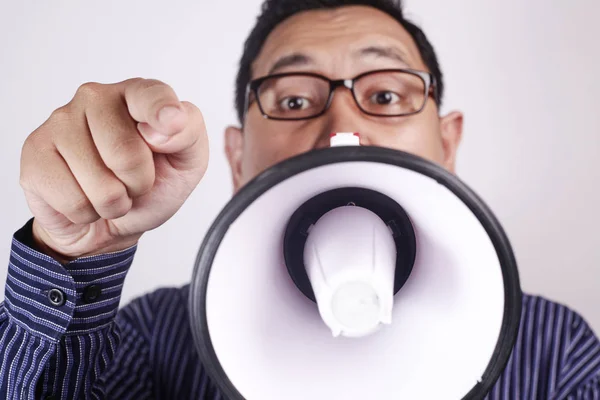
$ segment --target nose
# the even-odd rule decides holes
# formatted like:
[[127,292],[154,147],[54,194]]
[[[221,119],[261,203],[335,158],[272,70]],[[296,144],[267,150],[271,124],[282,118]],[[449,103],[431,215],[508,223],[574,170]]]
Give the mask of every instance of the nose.
[[339,87],[335,91],[329,108],[323,116],[323,123],[319,130],[321,130],[319,140],[318,147],[328,147],[330,144],[330,138],[332,133],[341,132],[356,132],[360,133],[360,145],[368,145],[368,135],[366,121],[363,114],[356,103],[350,90],[344,87]]

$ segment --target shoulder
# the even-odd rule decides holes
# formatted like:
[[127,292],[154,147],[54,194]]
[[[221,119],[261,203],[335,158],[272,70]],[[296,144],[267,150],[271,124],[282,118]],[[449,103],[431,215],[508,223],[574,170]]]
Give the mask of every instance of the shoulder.
[[575,391],[590,390],[600,390],[600,342],[588,323],[578,312],[566,305],[538,295],[524,294],[520,330],[515,347],[514,357],[513,361],[521,366],[525,365],[538,376],[533,377],[547,382],[554,393],[559,394],[559,398],[570,395]]
[[527,332],[558,333],[560,330],[571,334],[582,330],[588,330],[591,334],[591,329],[584,317],[575,310],[565,304],[549,299],[543,296],[523,293],[523,299],[521,321],[521,332]]
[[520,340],[534,346],[544,345],[544,349],[559,352],[565,356],[569,355],[583,340],[587,340],[589,344],[596,343],[600,346],[597,338],[585,318],[569,306],[538,295],[524,294],[520,327]]

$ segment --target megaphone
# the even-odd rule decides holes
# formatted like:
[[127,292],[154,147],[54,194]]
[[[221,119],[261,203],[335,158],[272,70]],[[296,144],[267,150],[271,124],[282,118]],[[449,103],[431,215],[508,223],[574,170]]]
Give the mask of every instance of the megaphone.
[[198,252],[190,289],[189,311],[195,345],[206,372],[228,400],[311,400],[420,399],[433,400],[482,399],[487,395],[506,366],[518,334],[522,300],[517,265],[508,238],[491,210],[464,182],[438,165],[411,154],[386,148],[356,145],[354,134],[333,134],[331,147],[296,155],[264,171],[232,197],[209,229]]

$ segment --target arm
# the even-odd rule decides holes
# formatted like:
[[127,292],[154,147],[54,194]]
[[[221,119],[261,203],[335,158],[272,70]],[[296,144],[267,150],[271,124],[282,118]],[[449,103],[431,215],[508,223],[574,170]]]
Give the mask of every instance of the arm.
[[0,307],[0,398],[12,399],[76,399],[101,398],[138,399],[151,396],[152,388],[149,373],[147,343],[134,321],[115,323],[123,282],[134,257],[136,247],[113,253],[77,259],[64,265],[33,249],[31,245],[31,221],[15,234],[11,250],[4,302]]
[[46,121],[27,137],[23,146],[19,181],[34,219],[16,234],[12,249],[4,302],[0,307],[0,395],[12,399],[53,397],[63,399],[86,398],[145,398],[151,391],[148,377],[148,346],[142,335],[141,318],[116,317],[123,281],[131,263],[136,244],[143,233],[161,226],[180,208],[203,176],[208,162],[208,142],[202,114],[192,103],[180,101],[171,87],[159,81],[137,78],[111,84],[88,83],[80,86],[70,102],[54,111]]

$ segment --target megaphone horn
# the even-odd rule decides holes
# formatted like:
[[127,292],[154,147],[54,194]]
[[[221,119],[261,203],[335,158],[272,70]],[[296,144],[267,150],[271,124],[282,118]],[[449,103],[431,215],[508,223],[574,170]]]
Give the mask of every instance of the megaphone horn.
[[189,310],[195,344],[205,370],[228,400],[361,400],[370,399],[481,400],[487,395],[507,364],[518,334],[522,297],[516,263],[508,238],[488,206],[462,181],[438,165],[414,155],[391,149],[360,145],[360,134],[344,132],[331,135],[331,146],[294,156],[261,173],[233,196],[208,231],[199,250],[190,290]]

